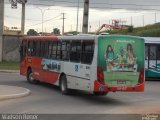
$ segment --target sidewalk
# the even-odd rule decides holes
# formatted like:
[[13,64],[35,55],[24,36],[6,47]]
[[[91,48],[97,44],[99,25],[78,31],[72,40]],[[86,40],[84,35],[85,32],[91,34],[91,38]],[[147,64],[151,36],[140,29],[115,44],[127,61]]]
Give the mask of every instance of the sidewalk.
[[13,86],[4,85],[0,85],[0,100],[4,100],[9,99],[18,98],[28,96],[30,94],[30,90],[29,90],[25,88]]

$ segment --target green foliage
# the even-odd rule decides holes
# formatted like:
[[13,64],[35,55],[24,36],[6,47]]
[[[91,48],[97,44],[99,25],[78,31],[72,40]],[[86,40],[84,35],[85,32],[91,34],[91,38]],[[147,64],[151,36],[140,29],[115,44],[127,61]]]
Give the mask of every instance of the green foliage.
[[29,29],[29,31],[27,33],[28,36],[37,36],[39,34],[33,29]]
[[53,31],[54,34],[56,35],[60,35],[60,30],[58,28],[54,28]]
[[158,29],[148,29],[144,31],[137,32],[136,34],[137,36],[148,37],[160,37],[160,28]]
[[129,26],[128,28],[128,32],[133,32],[133,26]]
[[130,27],[126,30],[118,30],[106,31],[104,31],[109,33],[112,34],[118,34],[127,35],[131,35],[145,37],[160,37],[160,23],[156,23],[156,24],[144,26],[145,27],[139,27],[131,29],[133,28],[131,27]]
[[76,31],[71,31],[69,32],[64,33],[67,34],[71,34],[75,35],[80,34]]

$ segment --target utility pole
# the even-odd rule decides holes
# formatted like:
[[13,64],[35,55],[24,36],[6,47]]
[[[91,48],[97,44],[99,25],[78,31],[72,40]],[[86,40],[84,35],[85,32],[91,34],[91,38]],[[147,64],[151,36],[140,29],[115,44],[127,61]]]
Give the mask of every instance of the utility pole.
[[88,23],[89,9],[89,0],[84,0],[84,6],[83,19],[83,24],[82,33],[86,33],[84,34],[88,33]]
[[76,30],[78,33],[78,29],[79,19],[79,0],[78,0],[77,13],[77,21]]
[[82,30],[82,24],[80,22],[80,24],[79,28],[81,33]]
[[155,24],[157,21],[157,15],[155,11]]
[[131,27],[133,25],[132,20],[132,15],[131,18]]
[[144,26],[144,15],[142,15],[142,16],[143,28]]
[[21,23],[21,33],[23,36],[25,29],[24,31],[25,27],[25,4],[26,3],[22,2],[22,10]]
[[64,21],[66,18],[65,17],[65,13],[62,13],[62,18],[63,22],[62,29],[62,35],[64,35]]
[[3,53],[2,49],[3,51],[3,35],[4,21],[4,0],[0,0],[0,62],[2,62]]

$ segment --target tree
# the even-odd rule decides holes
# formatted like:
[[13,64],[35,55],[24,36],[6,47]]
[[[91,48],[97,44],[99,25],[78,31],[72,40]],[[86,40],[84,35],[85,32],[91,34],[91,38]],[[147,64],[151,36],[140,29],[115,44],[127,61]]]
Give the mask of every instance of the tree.
[[59,35],[60,34],[60,30],[58,28],[54,28],[53,31],[53,32],[55,35]]
[[32,36],[37,36],[39,34],[33,29],[29,29],[27,33],[27,35]]
[[133,26],[129,26],[128,28],[128,32],[133,32]]

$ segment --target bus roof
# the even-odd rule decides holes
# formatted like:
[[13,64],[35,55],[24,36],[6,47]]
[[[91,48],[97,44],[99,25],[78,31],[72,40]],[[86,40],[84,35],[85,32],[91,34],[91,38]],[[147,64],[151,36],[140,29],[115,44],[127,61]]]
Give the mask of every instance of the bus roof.
[[86,40],[94,40],[95,39],[95,35],[75,35],[71,36],[27,36],[23,37],[23,40],[81,40],[79,39]]
[[58,40],[58,37],[56,36],[27,36],[23,37],[23,40]]
[[159,44],[160,42],[160,37],[141,37],[145,39],[145,43],[150,43]]
[[79,35],[67,36],[58,36],[59,39],[64,40],[81,40],[79,39],[84,40],[94,40],[96,36],[97,35],[93,35],[85,34],[86,35],[81,34],[83,35]]
[[84,34],[79,34],[81,35],[66,36],[27,36],[23,37],[23,40],[95,40],[95,38],[104,36],[109,37],[119,37],[117,36],[122,37],[126,37],[137,38],[141,38],[136,36],[122,35],[98,35]]

